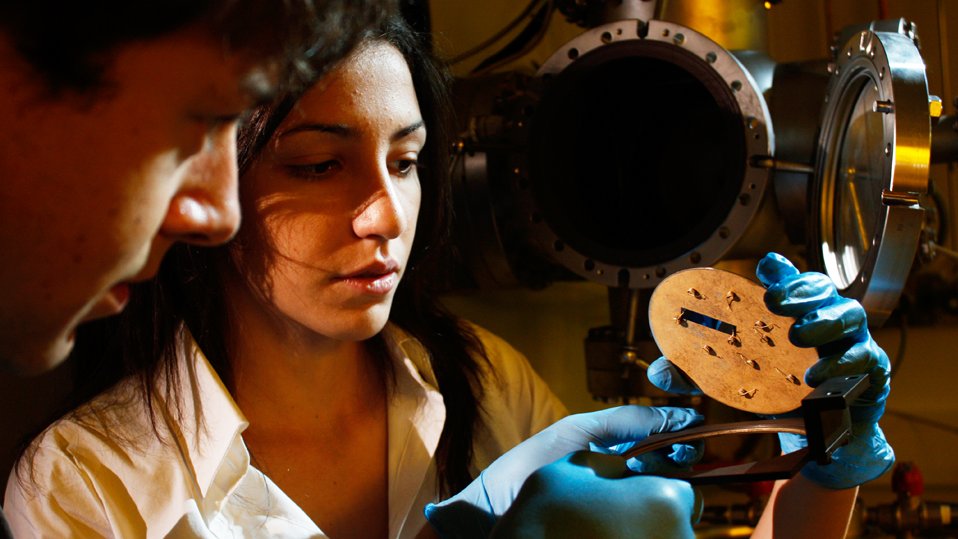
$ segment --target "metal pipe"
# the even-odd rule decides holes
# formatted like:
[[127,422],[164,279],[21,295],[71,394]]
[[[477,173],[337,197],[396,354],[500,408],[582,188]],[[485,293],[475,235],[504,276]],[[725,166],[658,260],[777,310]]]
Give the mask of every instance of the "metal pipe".
[[686,0],[660,0],[656,18],[690,27],[707,36],[728,50],[751,50],[767,52],[768,48],[766,8],[762,0],[712,0],[708,1]]
[[943,116],[937,119],[932,118],[931,164],[935,164],[955,162],[958,161],[958,116]]
[[652,18],[656,11],[657,0],[609,0],[604,2],[599,17],[598,23],[606,23],[621,20],[637,19],[646,22]]

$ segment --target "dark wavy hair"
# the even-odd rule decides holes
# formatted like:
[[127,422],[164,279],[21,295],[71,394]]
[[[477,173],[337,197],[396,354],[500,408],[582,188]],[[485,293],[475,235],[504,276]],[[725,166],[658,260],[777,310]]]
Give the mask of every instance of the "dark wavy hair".
[[222,42],[225,50],[247,54],[253,59],[276,66],[284,84],[310,80],[327,65],[339,58],[352,46],[358,33],[378,23],[395,2],[388,0],[101,0],[97,2],[73,2],[36,0],[29,2],[0,2],[0,30],[9,38],[12,45],[44,80],[52,96],[64,91],[83,92],[95,91],[108,82],[105,78],[113,53],[124,45],[137,41],[154,39],[194,25],[208,30],[211,35]]
[[[437,476],[441,495],[458,492],[472,480],[473,436],[479,426],[484,372],[494,378],[483,346],[470,327],[444,309],[438,301],[442,262],[448,261],[452,248],[450,240],[451,197],[448,170],[451,117],[448,74],[430,53],[425,39],[399,18],[389,18],[374,31],[363,33],[362,42],[379,41],[390,43],[402,53],[409,67],[428,136],[419,157],[422,200],[416,235],[404,277],[399,284],[388,319],[420,341],[428,353],[448,413],[436,452]],[[176,403],[175,395],[159,395],[160,380],[170,380],[166,392],[178,392],[176,357],[183,354],[182,327],[187,327],[227,387],[233,388],[230,362],[233,327],[224,290],[224,271],[238,271],[233,256],[250,245],[264,245],[255,227],[245,229],[230,244],[212,249],[182,244],[172,247],[154,280],[135,286],[129,306],[120,316],[81,326],[74,355],[79,373],[75,403],[87,400],[124,377],[133,376],[139,379],[140,394],[152,414],[154,398]],[[305,88],[289,91],[253,112],[239,134],[240,191],[243,198],[243,176],[304,92]],[[243,257],[243,276],[256,292],[268,298],[269,286],[265,281],[266,257]],[[391,381],[392,365],[381,334],[365,341],[372,355]]]

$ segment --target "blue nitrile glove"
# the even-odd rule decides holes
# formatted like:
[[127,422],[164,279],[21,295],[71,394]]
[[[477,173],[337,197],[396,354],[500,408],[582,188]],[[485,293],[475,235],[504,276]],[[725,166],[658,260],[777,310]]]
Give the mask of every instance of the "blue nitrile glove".
[[[839,296],[834,285],[827,276],[814,272],[800,273],[784,256],[771,252],[759,262],[756,273],[761,282],[766,285],[765,303],[769,310],[776,314],[798,318],[789,333],[789,340],[798,347],[818,347],[820,359],[805,372],[805,382],[813,388],[830,377],[868,373],[871,386],[853,402],[850,410],[853,424],[851,441],[832,454],[832,463],[826,465],[810,463],[801,469],[804,476],[823,486],[837,489],[854,487],[876,478],[886,471],[894,462],[894,453],[877,423],[884,410],[885,400],[890,390],[890,374],[888,357],[869,335],[864,308],[856,301]],[[674,364],[661,357],[648,368],[648,377],[653,384],[667,391],[679,393],[701,393]],[[807,445],[805,437],[791,434],[779,434],[783,451],[791,452]]]
[[[704,418],[692,409],[667,407],[648,407],[629,405],[588,413],[569,416],[553,424],[501,456],[480,473],[477,478],[458,494],[438,504],[428,504],[425,509],[426,518],[442,537],[487,537],[498,519],[511,505],[523,483],[535,470],[573,452],[590,449],[601,452],[618,453],[624,452],[635,442],[640,441],[655,433],[680,430],[700,422]],[[636,472],[649,473],[675,466],[689,466],[701,456],[698,447],[685,444],[674,444],[668,456],[653,452],[627,461],[628,467]]]
[[544,537],[552,539],[573,538],[694,538],[692,527],[701,514],[702,500],[687,482],[662,477],[631,474],[621,458],[583,451],[571,454],[534,472],[522,487],[510,509],[500,519],[491,536],[497,539]]

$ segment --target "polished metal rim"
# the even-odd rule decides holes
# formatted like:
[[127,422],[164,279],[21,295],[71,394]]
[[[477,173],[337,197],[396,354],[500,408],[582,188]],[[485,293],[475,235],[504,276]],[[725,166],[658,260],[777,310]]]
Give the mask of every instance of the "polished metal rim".
[[[812,264],[829,275],[843,294],[861,300],[873,325],[881,325],[895,307],[917,249],[923,213],[918,204],[920,194],[927,192],[930,143],[929,101],[924,63],[912,39],[899,33],[864,30],[854,36],[838,51],[835,63],[830,66],[831,78],[826,96],[812,196],[813,229],[810,250]],[[863,246],[864,255],[850,272],[846,246],[840,240],[841,214],[850,215],[850,210],[837,193],[842,187],[843,148],[852,128],[851,123],[861,117],[855,109],[864,96],[873,100],[871,112],[881,117],[881,141],[869,141],[870,148],[864,148],[881,166],[871,174],[877,184],[869,190],[881,199],[869,201],[877,209],[874,215],[863,215],[854,208],[853,217],[872,231]]]
[[[652,265],[629,266],[602,260],[573,248],[543,219],[535,198],[527,191],[520,191],[518,195],[531,235],[542,249],[566,268],[590,280],[609,286],[622,286],[625,282],[629,288],[652,288],[667,276],[683,269],[710,265],[718,261],[745,233],[763,199],[770,175],[769,169],[757,165],[755,157],[774,155],[774,133],[766,103],[753,77],[732,54],[707,37],[687,27],[662,21],[621,20],[596,27],[581,34],[558,49],[537,72],[540,77],[555,77],[593,52],[606,47],[639,47],[652,42],[659,48],[664,44],[675,48],[677,54],[690,55],[723,81],[726,89],[739,111],[746,154],[746,161],[737,200],[720,225],[701,243],[671,259],[659,261]],[[520,160],[513,172],[522,177],[528,164]]]

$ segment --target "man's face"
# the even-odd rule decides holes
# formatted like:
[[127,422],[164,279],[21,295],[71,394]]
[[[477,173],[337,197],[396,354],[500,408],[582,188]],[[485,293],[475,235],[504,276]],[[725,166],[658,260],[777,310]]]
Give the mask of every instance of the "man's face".
[[193,28],[157,39],[121,46],[107,72],[105,89],[91,95],[64,94],[51,97],[38,75],[31,71],[5,40],[0,40],[0,83],[4,96],[0,103],[3,133],[0,137],[0,359],[0,365],[26,374],[50,369],[70,352],[76,327],[84,321],[119,313],[127,301],[130,283],[154,276],[163,255],[176,240],[209,245],[229,240],[239,225],[236,179],[235,141],[237,116],[251,104],[250,84],[265,77],[240,58],[226,55],[214,39]]

